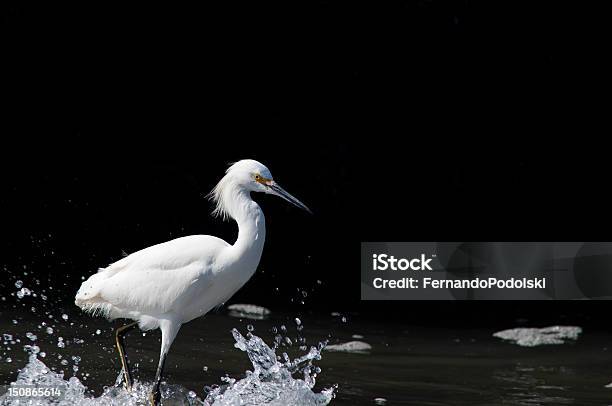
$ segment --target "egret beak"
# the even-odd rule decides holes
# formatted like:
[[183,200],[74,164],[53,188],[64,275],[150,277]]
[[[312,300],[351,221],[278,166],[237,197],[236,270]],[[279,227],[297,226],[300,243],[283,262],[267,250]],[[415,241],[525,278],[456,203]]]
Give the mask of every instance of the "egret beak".
[[266,184],[270,193],[280,197],[299,208],[304,210],[311,214],[312,214],[311,210],[305,205],[296,198],[290,194],[277,184],[273,181]]

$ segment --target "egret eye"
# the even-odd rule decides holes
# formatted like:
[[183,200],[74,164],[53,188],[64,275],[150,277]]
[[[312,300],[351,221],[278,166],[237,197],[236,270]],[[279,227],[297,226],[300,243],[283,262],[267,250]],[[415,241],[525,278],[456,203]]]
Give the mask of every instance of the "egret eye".
[[258,174],[256,174],[255,177],[256,180],[260,180],[260,175]]

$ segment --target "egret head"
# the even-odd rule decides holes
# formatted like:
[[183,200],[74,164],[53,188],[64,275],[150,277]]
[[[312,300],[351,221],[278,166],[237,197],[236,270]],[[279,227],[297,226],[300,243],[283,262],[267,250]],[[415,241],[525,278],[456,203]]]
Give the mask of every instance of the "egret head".
[[217,185],[211,193],[211,198],[215,201],[216,205],[214,213],[223,217],[232,216],[232,207],[238,200],[238,194],[242,192],[262,192],[278,196],[298,207],[311,213],[307,206],[302,203],[296,198],[287,192],[273,180],[271,173],[267,167],[259,162],[251,159],[247,159],[236,162],[227,169],[226,174]]

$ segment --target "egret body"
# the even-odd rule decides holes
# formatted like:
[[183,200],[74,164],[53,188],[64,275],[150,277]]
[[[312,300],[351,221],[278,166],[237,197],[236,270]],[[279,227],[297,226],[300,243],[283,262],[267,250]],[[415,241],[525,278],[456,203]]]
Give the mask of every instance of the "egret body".
[[165,358],[182,324],[201,316],[225,302],[249,280],[256,270],[262,254],[265,238],[265,217],[260,207],[251,197],[251,192],[262,192],[276,195],[305,210],[309,211],[305,205],[277,185],[267,167],[255,160],[241,160],[230,167],[210,195],[216,206],[214,214],[235,220],[239,230],[236,242],[232,245],[217,237],[205,235],[186,236],[140,250],[100,270],[84,282],[77,293],[75,303],[85,311],[102,314],[110,319],[121,318],[131,319],[135,322],[116,330],[116,341],[122,363],[126,388],[131,389],[131,378],[122,340],[123,334],[137,324],[142,331],[160,328],[162,334],[160,357],[150,403],[158,404],[160,399],[159,389]]

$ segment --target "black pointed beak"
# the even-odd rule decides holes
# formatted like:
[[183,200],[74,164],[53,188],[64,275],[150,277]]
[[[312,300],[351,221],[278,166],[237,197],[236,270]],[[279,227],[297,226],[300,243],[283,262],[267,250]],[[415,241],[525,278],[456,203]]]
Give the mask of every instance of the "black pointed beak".
[[275,182],[271,182],[266,185],[269,187],[271,194],[274,194],[280,197],[289,202],[297,207],[302,209],[306,211],[311,214],[313,213],[309,208],[296,198],[292,195],[286,191]]

